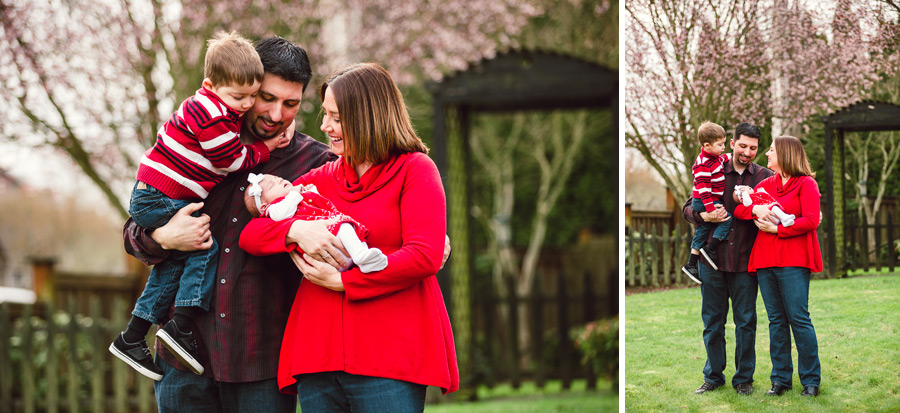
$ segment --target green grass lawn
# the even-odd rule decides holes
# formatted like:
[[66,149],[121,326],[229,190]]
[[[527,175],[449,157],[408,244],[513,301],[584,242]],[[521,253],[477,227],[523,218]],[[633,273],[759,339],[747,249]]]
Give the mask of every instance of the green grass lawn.
[[524,382],[519,389],[513,389],[507,384],[497,386],[491,389],[481,386],[477,389],[479,401],[473,402],[455,402],[426,405],[425,412],[431,413],[494,412],[498,413],[541,412],[588,412],[593,413],[618,411],[618,394],[610,390],[610,383],[601,380],[598,384],[598,390],[586,390],[585,380],[574,380],[570,390],[563,391],[559,381],[548,381],[544,389],[538,389],[533,382]]
[[757,319],[755,389],[750,397],[738,396],[729,385],[734,371],[734,325],[730,318],[726,326],[726,346],[729,363],[725,371],[727,385],[703,396],[692,393],[702,383],[705,352],[702,339],[701,300],[699,287],[631,295],[625,297],[625,336],[624,355],[625,409],[631,411],[780,411],[803,412],[838,411],[900,411],[900,276],[876,276],[812,281],[810,288],[810,314],[817,333],[822,377],[820,397],[814,398],[800,397],[802,387],[797,376],[797,349],[793,350],[794,371],[793,390],[780,397],[765,396],[770,384],[771,359],[769,354],[768,321],[762,299],[757,297]]

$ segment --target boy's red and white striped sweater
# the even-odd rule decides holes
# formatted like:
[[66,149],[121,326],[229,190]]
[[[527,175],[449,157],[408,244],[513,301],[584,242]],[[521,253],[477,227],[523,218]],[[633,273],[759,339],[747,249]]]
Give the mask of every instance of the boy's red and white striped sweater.
[[717,200],[721,202],[725,187],[723,167],[725,163],[731,160],[731,154],[714,155],[710,154],[701,148],[701,150],[692,168],[692,172],[694,177],[693,184],[692,197],[697,198],[701,200],[707,212],[713,212],[715,209],[713,202]]
[[170,198],[186,200],[205,199],[212,188],[223,180],[227,173],[250,168],[269,159],[270,153],[264,142],[258,141],[250,145],[242,145],[239,135],[241,122],[240,114],[228,107],[217,95],[202,87],[195,95],[185,100],[159,131],[156,144],[145,152],[137,172],[137,179],[157,189]]

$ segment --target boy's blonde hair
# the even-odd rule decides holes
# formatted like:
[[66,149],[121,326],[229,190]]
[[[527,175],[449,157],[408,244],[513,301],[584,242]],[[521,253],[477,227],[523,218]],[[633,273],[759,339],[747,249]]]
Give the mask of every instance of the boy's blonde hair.
[[721,139],[726,139],[726,133],[723,127],[717,124],[707,121],[702,123],[698,129],[698,139],[701,145],[708,143],[708,144],[712,144]]
[[204,72],[204,77],[209,78],[212,84],[217,87],[229,85],[251,85],[256,81],[262,82],[264,74],[264,68],[257,52],[250,41],[233,31],[229,32],[219,31],[207,42],[208,46],[205,57]]

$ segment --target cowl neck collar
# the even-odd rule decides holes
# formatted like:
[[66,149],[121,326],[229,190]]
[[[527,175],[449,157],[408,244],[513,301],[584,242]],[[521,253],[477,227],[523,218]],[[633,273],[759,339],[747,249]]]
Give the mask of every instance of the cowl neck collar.
[[775,179],[775,187],[777,195],[782,195],[792,191],[805,176],[791,176],[786,183],[783,183],[783,180],[781,176],[776,174],[774,177]]
[[331,176],[335,180],[337,195],[345,201],[353,202],[361,200],[384,186],[396,176],[410,158],[410,153],[393,156],[384,162],[370,167],[360,178],[356,173],[355,169],[346,162],[344,156],[334,162]]

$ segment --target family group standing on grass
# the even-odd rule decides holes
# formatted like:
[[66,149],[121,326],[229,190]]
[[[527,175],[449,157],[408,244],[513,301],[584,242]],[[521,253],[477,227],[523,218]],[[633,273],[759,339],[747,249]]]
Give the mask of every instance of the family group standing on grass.
[[[318,89],[324,115],[321,130],[329,137],[328,147],[293,129],[293,121],[312,73],[306,51],[278,36],[261,39],[255,46],[236,33],[219,33],[209,43],[201,88],[184,102],[159,131],[156,144],[146,152],[139,167],[124,235],[126,252],[155,267],[124,331],[110,344],[110,352],[153,381],[160,412],[195,411],[295,412],[298,398],[303,411],[422,412],[426,386],[440,387],[445,394],[458,389],[459,381],[453,337],[446,308],[435,275],[449,256],[445,199],[438,171],[412,126],[402,95],[386,70],[374,63],[354,64],[333,72]],[[143,338],[153,324],[159,324],[154,358]]]
[[775,137],[766,153],[768,170],[754,163],[761,135],[758,127],[747,123],[738,125],[730,142],[733,153],[724,155],[726,135],[723,127],[706,121],[697,129],[701,150],[693,167],[694,181],[692,196],[683,207],[683,218],[696,227],[696,235],[691,242],[691,257],[681,271],[700,285],[702,299],[701,312],[704,325],[703,338],[707,356],[703,372],[705,381],[694,393],[701,394],[714,390],[727,383],[723,374],[726,364],[725,327],[730,299],[735,327],[735,371],[731,384],[739,395],[752,394],[755,368],[756,303],[757,291],[762,295],[769,321],[770,352],[772,364],[771,387],[765,394],[779,396],[793,388],[793,366],[791,352],[792,334],[798,351],[798,370],[803,396],[818,396],[821,378],[817,339],[808,310],[810,273],[822,271],[822,260],[816,230],[821,220],[819,190],[800,139],[789,136]]

